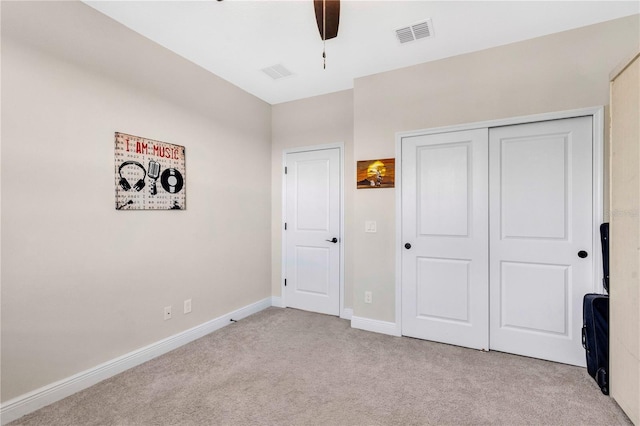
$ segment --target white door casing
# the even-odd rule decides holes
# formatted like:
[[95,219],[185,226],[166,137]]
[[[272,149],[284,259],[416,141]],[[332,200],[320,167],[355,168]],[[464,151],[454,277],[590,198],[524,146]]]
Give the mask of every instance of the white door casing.
[[284,234],[284,276],[286,283],[284,289],[284,302],[286,306],[316,312],[333,315],[340,315],[341,203],[341,193],[340,148],[332,148],[289,153],[285,154],[285,216],[286,230]]
[[[592,147],[592,117],[574,118],[494,128],[490,130],[490,346],[496,350],[582,366],[585,362],[584,350],[581,345],[582,297],[593,289],[593,276]],[[581,250],[588,254],[583,259],[577,255]]]
[[410,137],[403,140],[402,151],[402,275],[402,335],[488,350],[488,169],[488,129],[472,130]]

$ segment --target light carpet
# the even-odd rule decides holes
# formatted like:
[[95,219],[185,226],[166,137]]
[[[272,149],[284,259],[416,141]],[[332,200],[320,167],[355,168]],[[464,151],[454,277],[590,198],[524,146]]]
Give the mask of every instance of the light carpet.
[[11,425],[345,425],[618,425],[631,423],[614,401],[602,393],[583,368],[495,352],[489,353],[409,338],[388,336],[350,328],[350,322],[339,318],[290,309],[270,308],[265,310],[15,421]]

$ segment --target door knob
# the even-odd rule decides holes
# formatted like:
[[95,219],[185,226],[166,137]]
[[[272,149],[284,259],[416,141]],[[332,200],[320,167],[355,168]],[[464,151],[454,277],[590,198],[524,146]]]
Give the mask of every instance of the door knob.
[[410,249],[412,247],[410,243],[407,243],[403,246],[407,249]]
[[578,252],[578,257],[582,258],[586,258],[588,255],[588,253],[586,251],[582,250]]
[[338,241],[339,240],[335,237],[334,237],[330,240],[325,240],[325,241],[333,243],[337,243]]

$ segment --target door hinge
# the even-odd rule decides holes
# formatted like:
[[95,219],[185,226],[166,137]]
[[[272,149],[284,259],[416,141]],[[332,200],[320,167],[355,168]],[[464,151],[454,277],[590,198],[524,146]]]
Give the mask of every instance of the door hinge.
[[287,286],[287,279],[284,279],[284,286]]
[[285,221],[284,226],[284,230],[287,230],[287,224]]
[[287,174],[287,168],[285,165],[284,170],[284,174]]

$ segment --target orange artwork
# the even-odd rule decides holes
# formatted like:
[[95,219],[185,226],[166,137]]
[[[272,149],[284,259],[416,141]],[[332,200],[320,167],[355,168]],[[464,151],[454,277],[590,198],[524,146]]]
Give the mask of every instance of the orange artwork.
[[394,188],[395,176],[395,158],[390,158],[388,159],[357,161],[357,189],[376,188]]

